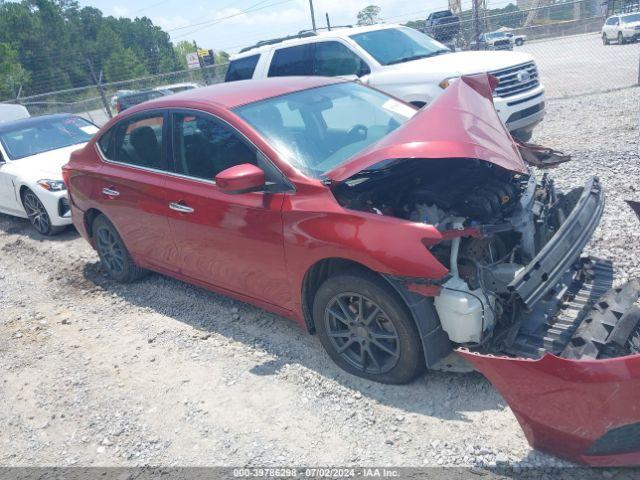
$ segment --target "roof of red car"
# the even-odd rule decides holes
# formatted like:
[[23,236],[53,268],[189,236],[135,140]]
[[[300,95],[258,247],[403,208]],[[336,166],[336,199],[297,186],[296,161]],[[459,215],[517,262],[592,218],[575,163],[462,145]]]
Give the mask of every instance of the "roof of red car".
[[158,98],[143,104],[148,108],[152,103],[154,107],[178,107],[183,102],[200,102],[216,104],[229,109],[242,105],[298,91],[347,81],[345,79],[324,77],[273,77],[265,79],[237,81],[217,84],[205,87],[189,90],[168,96]]

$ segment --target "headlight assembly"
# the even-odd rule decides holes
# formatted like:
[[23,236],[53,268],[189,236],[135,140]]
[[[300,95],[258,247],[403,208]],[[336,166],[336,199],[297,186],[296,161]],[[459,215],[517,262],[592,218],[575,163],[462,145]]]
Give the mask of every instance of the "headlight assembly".
[[37,184],[43,188],[50,191],[61,191],[66,190],[66,186],[64,181],[60,180],[42,179],[37,181]]

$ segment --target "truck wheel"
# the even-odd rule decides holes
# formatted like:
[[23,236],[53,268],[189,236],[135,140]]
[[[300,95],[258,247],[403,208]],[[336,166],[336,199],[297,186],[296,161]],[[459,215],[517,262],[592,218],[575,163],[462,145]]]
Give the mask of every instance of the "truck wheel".
[[319,288],[313,302],[313,317],[316,331],[324,348],[337,365],[353,375],[383,383],[398,384],[408,383],[424,370],[424,355],[418,331],[406,307],[391,286],[375,274],[365,271],[353,270],[330,277]]
[[605,33],[603,33],[602,36],[603,45],[609,45],[610,43]]
[[531,130],[516,130],[512,132],[511,133],[512,137],[522,142],[528,142],[532,139],[533,131]]
[[144,276],[148,271],[139,267],[134,263],[124,243],[112,223],[103,215],[100,215],[93,220],[92,233],[95,240],[96,249],[98,253],[103,267],[111,278],[122,283],[128,283],[136,280]]
[[623,32],[618,32],[617,40],[619,45],[624,45],[626,42],[622,33]]
[[522,46],[524,42],[522,39],[516,39],[515,41],[515,45],[518,46]]

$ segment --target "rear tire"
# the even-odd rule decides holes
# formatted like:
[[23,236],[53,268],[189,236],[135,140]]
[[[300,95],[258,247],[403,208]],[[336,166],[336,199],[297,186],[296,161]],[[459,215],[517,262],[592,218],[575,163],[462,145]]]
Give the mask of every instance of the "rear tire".
[[515,45],[517,46],[521,46],[525,43],[524,42],[522,39],[518,39],[515,41]]
[[103,267],[111,278],[122,283],[129,283],[139,279],[148,273],[146,270],[136,265],[132,259],[125,245],[117,231],[111,222],[104,215],[100,215],[93,220],[92,230],[92,234],[95,241],[96,249],[98,253]]
[[35,193],[29,189],[25,189],[21,198],[23,206],[31,224],[36,231],[42,235],[47,236],[53,236],[63,231],[65,227],[61,226],[53,226],[49,215],[45,207]]
[[326,279],[315,295],[313,306],[313,317],[316,331],[324,348],[336,364],[353,375],[383,383],[394,384],[403,384],[411,381],[425,369],[424,356],[419,333],[406,307],[391,286],[378,276],[370,272],[358,270],[351,270]]

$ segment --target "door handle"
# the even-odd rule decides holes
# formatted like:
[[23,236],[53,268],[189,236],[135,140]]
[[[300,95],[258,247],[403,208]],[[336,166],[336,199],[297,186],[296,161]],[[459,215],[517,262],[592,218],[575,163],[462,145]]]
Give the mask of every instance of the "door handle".
[[103,188],[102,191],[103,194],[112,197],[116,197],[120,195],[120,194],[121,193],[116,190],[109,188]]
[[181,203],[173,202],[169,204],[169,208],[175,211],[182,213],[193,213],[194,209],[188,206]]

